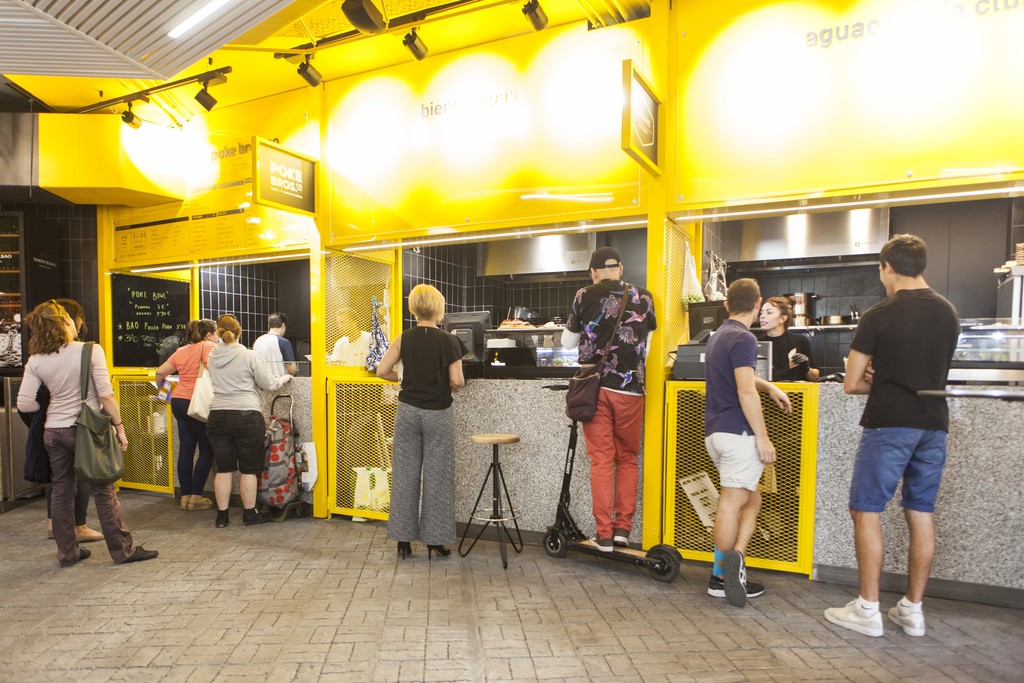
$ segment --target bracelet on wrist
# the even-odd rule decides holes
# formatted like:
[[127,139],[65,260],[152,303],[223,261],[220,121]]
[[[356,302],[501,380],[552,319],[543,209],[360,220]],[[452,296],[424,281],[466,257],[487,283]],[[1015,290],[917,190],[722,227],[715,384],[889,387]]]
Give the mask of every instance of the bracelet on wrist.
[[123,424],[123,422],[113,423],[112,421],[112,426],[116,427],[124,425]]

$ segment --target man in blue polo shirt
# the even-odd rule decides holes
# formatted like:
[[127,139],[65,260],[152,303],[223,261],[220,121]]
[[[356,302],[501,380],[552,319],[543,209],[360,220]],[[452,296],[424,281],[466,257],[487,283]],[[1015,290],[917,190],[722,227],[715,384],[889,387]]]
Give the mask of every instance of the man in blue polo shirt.
[[747,581],[744,555],[755,528],[761,502],[761,495],[756,489],[765,465],[776,461],[775,448],[768,436],[763,416],[759,391],[766,391],[783,412],[792,412],[789,397],[779,388],[755,375],[757,356],[757,340],[749,330],[761,307],[760,289],[754,280],[745,278],[734,281],[729,287],[725,304],[730,316],[709,339],[705,355],[706,373],[705,427],[707,450],[720,475],[721,489],[714,526],[715,568],[709,581],[708,593],[715,597],[725,597],[730,604],[743,607],[747,598],[762,595],[765,588],[760,584]]

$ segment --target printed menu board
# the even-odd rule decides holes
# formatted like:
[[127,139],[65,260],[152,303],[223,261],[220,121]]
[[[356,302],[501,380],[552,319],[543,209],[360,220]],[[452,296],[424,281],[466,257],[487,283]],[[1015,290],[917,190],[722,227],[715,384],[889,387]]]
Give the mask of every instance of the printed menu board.
[[143,261],[157,257],[184,253],[187,248],[187,217],[174,217],[166,219],[115,225],[115,238],[114,245],[115,261]]
[[190,283],[176,280],[120,274],[114,273],[112,278],[113,328],[113,365],[121,367],[155,367],[160,365],[171,353],[185,342],[185,331],[190,318]]

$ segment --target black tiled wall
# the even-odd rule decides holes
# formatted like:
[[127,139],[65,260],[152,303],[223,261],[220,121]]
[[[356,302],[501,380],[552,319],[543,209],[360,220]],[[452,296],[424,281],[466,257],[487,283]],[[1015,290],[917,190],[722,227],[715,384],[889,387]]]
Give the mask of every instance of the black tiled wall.
[[523,306],[538,312],[543,321],[566,316],[576,291],[590,283],[589,279],[567,282],[530,283],[477,275],[477,250],[475,245],[435,246],[403,251],[403,327],[407,329],[416,323],[408,308],[408,294],[416,284],[430,284],[438,288],[445,297],[447,312],[459,312],[473,310],[489,310],[495,327],[505,319],[513,306]]
[[276,310],[278,301],[276,275],[272,266],[260,264],[202,268],[201,273],[201,295],[200,308],[202,317],[216,320],[220,315],[231,314],[237,318],[243,330],[242,344],[250,348],[255,339],[267,331],[267,316]]
[[[98,310],[99,306],[97,252],[97,226],[96,207],[91,205],[53,204],[13,204],[3,203],[0,210],[22,212],[25,226],[31,226],[33,219],[53,221],[60,226],[62,259],[61,265],[62,295],[77,300],[86,311],[86,323],[89,331],[86,337],[92,340],[98,339]],[[40,302],[24,302],[29,310]]]
[[797,331],[793,334],[803,334],[810,339],[813,357],[815,364],[819,369],[822,377],[844,370],[844,357],[848,356],[854,333],[852,329],[837,328],[833,329],[826,328],[812,331]]
[[821,317],[832,315],[851,315],[850,305],[855,306],[862,313],[885,297],[885,289],[880,283],[877,263],[839,268],[821,268],[812,270],[761,272],[742,272],[737,270],[737,277],[751,277],[758,281],[764,298],[795,292],[809,292],[820,296],[816,303],[816,316]]

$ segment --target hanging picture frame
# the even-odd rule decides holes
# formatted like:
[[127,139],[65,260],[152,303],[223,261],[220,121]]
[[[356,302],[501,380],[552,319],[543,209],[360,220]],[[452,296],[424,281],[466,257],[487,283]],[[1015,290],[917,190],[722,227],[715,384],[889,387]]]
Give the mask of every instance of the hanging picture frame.
[[652,174],[660,176],[659,136],[661,128],[660,100],[655,94],[653,88],[634,65],[633,60],[623,60],[623,98],[621,147],[624,151]]

